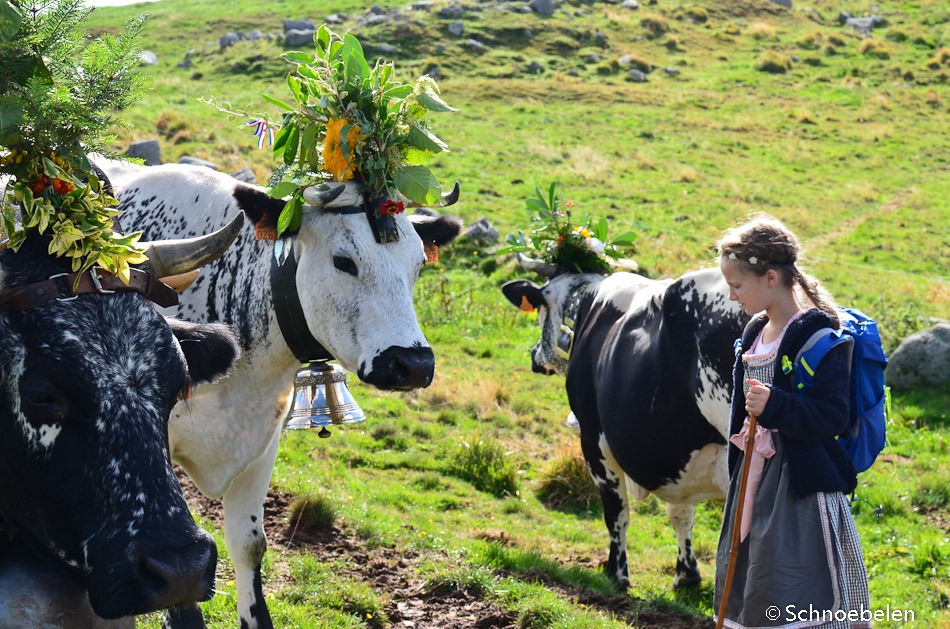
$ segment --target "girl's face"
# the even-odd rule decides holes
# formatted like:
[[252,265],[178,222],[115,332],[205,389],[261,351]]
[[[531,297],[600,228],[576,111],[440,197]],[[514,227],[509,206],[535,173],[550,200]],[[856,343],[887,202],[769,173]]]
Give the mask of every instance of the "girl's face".
[[729,287],[729,300],[738,302],[747,314],[752,315],[768,309],[775,297],[775,289],[777,285],[778,275],[773,269],[760,276],[748,271],[745,265],[740,262],[720,257],[720,269]]

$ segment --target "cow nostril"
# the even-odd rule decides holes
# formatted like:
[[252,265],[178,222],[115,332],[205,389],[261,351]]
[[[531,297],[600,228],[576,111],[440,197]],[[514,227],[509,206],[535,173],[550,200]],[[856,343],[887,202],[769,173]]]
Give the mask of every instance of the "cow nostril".
[[139,557],[136,563],[136,570],[138,575],[147,587],[155,596],[159,596],[164,593],[168,586],[170,576],[167,572],[167,566],[160,562],[156,562],[152,559],[144,555]]

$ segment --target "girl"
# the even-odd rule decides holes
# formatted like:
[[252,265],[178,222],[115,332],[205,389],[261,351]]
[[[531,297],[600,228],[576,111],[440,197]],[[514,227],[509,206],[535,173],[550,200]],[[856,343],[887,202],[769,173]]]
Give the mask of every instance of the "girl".
[[856,472],[847,454],[834,438],[848,426],[851,343],[844,343],[829,351],[815,371],[813,387],[797,392],[792,383],[791,366],[803,344],[820,328],[839,327],[838,314],[829,294],[796,266],[801,251],[796,237],[778,220],[760,217],[727,232],[719,241],[720,268],[730,288],[730,295],[752,318],[741,338],[741,355],[735,363],[731,421],[729,463],[731,481],[717,555],[714,609],[718,612],[729,559],[744,444],[751,413],[758,418],[735,572],[723,625],[727,627],[819,627],[823,628],[870,627],[860,616],[870,614],[868,586],[862,551],[845,494],[856,488]]

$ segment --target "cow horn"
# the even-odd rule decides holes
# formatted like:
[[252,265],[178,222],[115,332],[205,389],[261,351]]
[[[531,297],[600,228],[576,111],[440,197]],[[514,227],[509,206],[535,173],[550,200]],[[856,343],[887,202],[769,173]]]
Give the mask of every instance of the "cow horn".
[[441,206],[444,207],[450,206],[454,204],[458,201],[460,194],[460,185],[459,181],[456,181],[451,191],[447,193],[443,193],[442,196]]
[[535,272],[544,277],[551,278],[556,274],[557,265],[549,264],[537,259],[529,258],[519,253],[515,254],[520,265],[527,270]]
[[316,186],[311,186],[305,189],[303,193],[304,200],[310,205],[314,207],[322,207],[339,197],[346,188],[345,184],[341,184],[326,190],[321,190]]
[[145,264],[158,278],[181,274],[198,268],[218,258],[227,250],[242,228],[244,221],[244,212],[240,211],[226,226],[210,234],[188,239],[164,240],[141,243],[148,260]]

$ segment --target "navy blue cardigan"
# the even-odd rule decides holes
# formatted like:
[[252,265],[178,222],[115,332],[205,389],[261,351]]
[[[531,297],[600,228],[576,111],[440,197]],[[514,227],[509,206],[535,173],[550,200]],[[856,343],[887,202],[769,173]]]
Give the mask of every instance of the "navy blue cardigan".
[[[794,361],[801,347],[820,328],[834,326],[826,313],[813,309],[807,311],[789,326],[778,350],[776,367],[769,399],[757,422],[764,427],[777,430],[781,433],[791,475],[793,493],[800,498],[816,492],[852,492],[857,485],[856,471],[846,451],[834,439],[848,427],[849,419],[851,343],[843,343],[829,351],[822,360],[815,373],[813,386],[801,392],[794,389],[791,374],[782,373],[782,356]],[[741,354],[735,364],[730,434],[738,433],[746,416],[743,384],[745,380]],[[752,320],[742,335],[742,353],[750,348],[769,318],[762,316]],[[742,453],[735,445],[729,445],[729,475],[734,478],[737,472]]]

